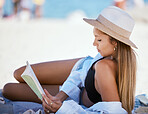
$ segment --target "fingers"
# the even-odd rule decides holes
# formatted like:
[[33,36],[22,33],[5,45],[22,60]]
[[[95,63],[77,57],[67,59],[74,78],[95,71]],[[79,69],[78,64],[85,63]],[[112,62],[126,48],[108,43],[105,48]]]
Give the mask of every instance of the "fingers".
[[45,102],[42,104],[44,108],[44,111],[49,113],[50,112],[55,113],[57,110],[51,106],[47,105]]
[[50,100],[47,96],[43,94],[42,97],[43,97],[43,101],[48,105],[50,105],[50,102],[52,105],[52,100]]
[[46,97],[45,102],[48,97],[51,101],[53,101],[54,102],[58,100],[60,100],[50,94],[45,88],[44,91],[46,95],[45,99]]
[[47,96],[47,97],[52,98],[52,97],[46,89],[44,89],[44,91]]
[[57,98],[49,94],[47,90],[45,88],[44,90],[46,95],[42,94],[43,100],[43,106],[45,111],[47,112],[49,110],[51,112],[55,112],[62,106],[62,102]]
[[52,112],[50,108],[45,102],[44,100],[42,104],[42,105],[45,112],[48,113]]
[[58,100],[50,94],[49,93],[45,88],[44,91],[47,97],[53,101]]
[[[43,104],[42,104],[45,109],[46,112],[46,109],[50,111],[51,112],[55,112],[56,111],[56,107],[57,107],[55,103],[48,98],[47,96],[43,95]],[[47,104],[45,100],[45,98],[47,100]]]
[[46,114],[52,113],[53,112],[45,108],[43,108],[45,113]]
[[46,113],[51,113],[52,112],[52,108],[51,110],[50,106],[47,105],[44,99],[42,103],[43,108]]

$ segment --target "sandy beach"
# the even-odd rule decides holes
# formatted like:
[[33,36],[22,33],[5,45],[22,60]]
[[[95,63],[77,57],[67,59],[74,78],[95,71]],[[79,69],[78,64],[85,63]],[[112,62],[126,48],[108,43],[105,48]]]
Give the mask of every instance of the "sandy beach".
[[[0,89],[2,89],[5,84],[9,82],[17,82],[13,77],[13,71],[18,68],[26,64],[26,61],[28,61],[32,64],[41,62],[57,60],[77,58],[78,57],[84,57],[88,55],[93,56],[93,57],[97,54],[97,50],[93,47],[92,43],[94,38],[92,32],[93,27],[85,23],[82,19],[84,15],[76,13],[65,19],[45,19],[33,20],[23,21],[15,19],[8,20],[0,20]],[[138,67],[137,76],[137,83],[136,94],[148,93],[148,60],[147,62],[148,54],[148,27],[147,8],[142,12],[143,14],[142,16],[140,12],[136,14],[132,11],[130,12],[136,20],[136,24],[132,35],[131,36],[131,40],[137,45],[138,49],[135,50],[137,54]]]

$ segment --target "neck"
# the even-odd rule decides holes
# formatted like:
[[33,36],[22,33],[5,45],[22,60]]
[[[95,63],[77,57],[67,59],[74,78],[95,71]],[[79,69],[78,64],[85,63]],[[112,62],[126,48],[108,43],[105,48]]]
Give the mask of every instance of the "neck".
[[105,56],[107,57],[103,57],[106,59],[113,59],[113,56]]

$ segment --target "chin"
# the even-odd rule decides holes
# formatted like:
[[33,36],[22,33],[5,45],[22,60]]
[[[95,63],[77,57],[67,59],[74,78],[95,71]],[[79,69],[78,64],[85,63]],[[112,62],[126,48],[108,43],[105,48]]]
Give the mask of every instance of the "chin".
[[103,54],[99,52],[102,57],[104,57],[104,55]]

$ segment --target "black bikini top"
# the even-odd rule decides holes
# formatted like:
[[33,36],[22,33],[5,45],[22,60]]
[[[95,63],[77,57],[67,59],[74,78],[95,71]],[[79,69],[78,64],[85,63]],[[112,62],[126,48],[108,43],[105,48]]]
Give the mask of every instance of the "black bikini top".
[[102,101],[101,95],[98,93],[95,87],[95,70],[93,69],[93,65],[98,61],[104,59],[102,58],[100,59],[93,63],[93,64],[89,70],[86,77],[85,82],[85,87],[88,97],[90,100],[91,101],[94,103],[96,103],[100,101]]

